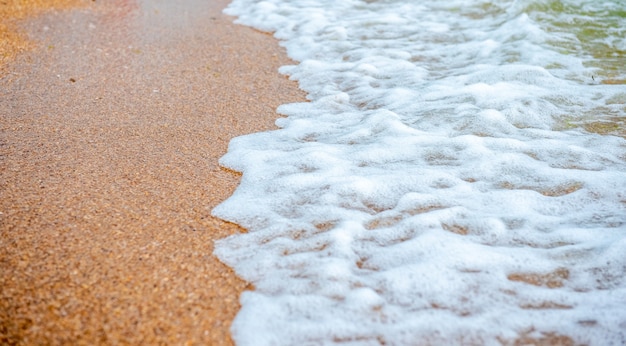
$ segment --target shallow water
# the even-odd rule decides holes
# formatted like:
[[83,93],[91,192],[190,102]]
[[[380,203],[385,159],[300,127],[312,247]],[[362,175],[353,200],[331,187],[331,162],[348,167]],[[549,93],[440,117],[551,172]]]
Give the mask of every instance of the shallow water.
[[244,24],[275,33],[297,65],[280,68],[306,91],[311,102],[280,106],[279,130],[235,138],[220,164],[245,173],[235,194],[213,211],[214,215],[246,227],[250,232],[218,241],[215,253],[258,289],[242,295],[242,309],[233,325],[233,338],[240,345],[279,344],[480,344],[566,342],[606,345],[626,343],[626,146],[624,122],[626,118],[626,44],[625,5],[619,1],[599,3],[588,0],[554,1],[343,1],[259,1],[235,0],[226,11]]

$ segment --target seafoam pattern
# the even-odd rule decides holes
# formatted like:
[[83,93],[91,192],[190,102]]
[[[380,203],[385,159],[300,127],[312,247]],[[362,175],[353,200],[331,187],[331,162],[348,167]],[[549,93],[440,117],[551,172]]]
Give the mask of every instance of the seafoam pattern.
[[[235,0],[225,12],[238,16],[241,23],[275,33],[297,64],[280,68],[306,91],[311,102],[283,105],[277,110],[287,117],[276,120],[280,130],[234,138],[220,164],[243,173],[242,183],[232,197],[213,210],[214,215],[249,228],[249,232],[217,241],[215,254],[257,289],[241,295],[242,308],[233,325],[233,336],[238,345],[379,344],[490,344],[561,341],[599,345],[626,344],[626,141],[621,137],[589,132],[585,124],[613,124],[626,118],[626,90],[623,85],[600,83],[624,78],[614,54],[599,58],[585,52],[590,45],[602,44],[621,55],[624,50],[624,30],[605,8],[619,8],[619,2],[606,2],[601,9],[591,1],[559,2],[566,10],[532,1],[387,1]],[[605,16],[607,36],[582,41],[556,24],[583,21],[592,14]]]

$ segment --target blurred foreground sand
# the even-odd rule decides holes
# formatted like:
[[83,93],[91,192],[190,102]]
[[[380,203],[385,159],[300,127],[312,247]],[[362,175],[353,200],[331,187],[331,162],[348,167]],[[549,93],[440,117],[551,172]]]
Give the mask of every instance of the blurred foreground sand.
[[25,18],[35,16],[47,10],[54,9],[65,9],[84,6],[87,0],[3,0],[0,4],[0,73],[5,65],[11,61],[21,52],[32,46],[25,36],[20,34],[16,26],[16,22]]

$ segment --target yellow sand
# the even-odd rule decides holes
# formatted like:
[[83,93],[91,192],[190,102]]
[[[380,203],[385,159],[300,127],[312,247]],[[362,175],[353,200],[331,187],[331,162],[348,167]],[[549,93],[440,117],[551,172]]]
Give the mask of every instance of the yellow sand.
[[[0,250],[0,344],[124,344],[213,345],[230,344],[229,327],[238,309],[238,294],[250,287],[212,255],[214,240],[245,230],[209,216],[211,209],[232,193],[240,177],[218,165],[231,137],[274,128],[275,106],[304,99],[295,84],[277,73],[278,66],[290,63],[271,36],[232,23],[232,19],[220,13],[227,1],[156,2],[140,7],[133,1],[87,2],[55,1],[55,5],[81,4],[79,9],[63,11],[55,10],[15,22],[14,27],[29,36],[34,48],[13,57],[0,81]],[[2,7],[1,15],[22,18],[53,2],[27,1],[28,7]],[[4,30],[12,39],[3,43],[4,61],[25,46]]]

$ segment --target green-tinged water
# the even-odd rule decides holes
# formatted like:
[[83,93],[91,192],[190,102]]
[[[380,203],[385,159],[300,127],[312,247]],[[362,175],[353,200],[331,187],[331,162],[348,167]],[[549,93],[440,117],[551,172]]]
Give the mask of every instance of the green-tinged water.
[[[525,12],[550,36],[546,43],[565,56],[574,56],[580,58],[584,67],[591,70],[590,80],[584,80],[591,86],[599,84],[612,85],[617,88],[623,88],[626,83],[626,1],[617,0],[600,2],[591,0],[554,0],[552,1],[534,1],[525,8]],[[607,101],[607,105],[612,107],[593,109],[583,116],[570,117],[566,115],[555,128],[563,130],[579,129],[593,133],[626,137],[626,87],[623,93]],[[544,66],[549,69],[563,68],[558,63]],[[625,105],[618,112],[614,111],[616,105]]]
[[539,1],[534,1],[527,6],[525,11],[544,31],[550,34],[548,44],[552,45],[561,53],[565,55],[572,55],[582,58],[584,67],[594,68],[592,81],[605,84],[626,84],[626,2],[619,0],[601,2],[589,0],[572,0],[568,1],[554,0],[549,2]]
[[[626,137],[626,57],[626,0],[597,1],[593,0],[553,0],[549,1],[535,0],[477,1],[473,6],[452,6],[448,10],[456,15],[460,15],[474,22],[477,28],[484,29],[483,24],[488,23],[495,26],[486,30],[495,31],[526,15],[534,29],[524,34],[514,34],[506,39],[507,43],[518,44],[531,44],[543,59],[535,62],[555,75],[588,86],[590,95],[600,85],[616,88],[624,88],[624,93],[620,93],[606,101],[606,107],[596,107],[573,114],[562,114],[553,128],[557,130],[577,130],[600,134]],[[523,50],[506,50],[506,64],[528,63]]]

